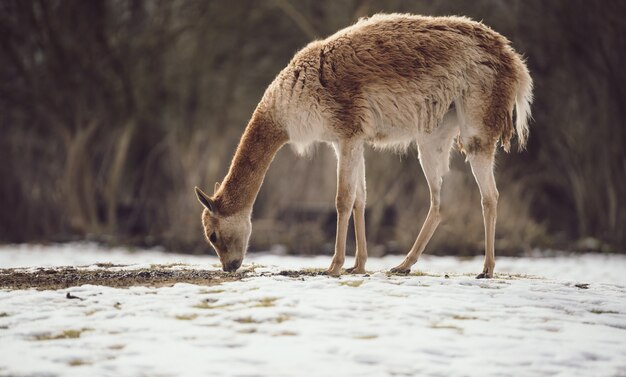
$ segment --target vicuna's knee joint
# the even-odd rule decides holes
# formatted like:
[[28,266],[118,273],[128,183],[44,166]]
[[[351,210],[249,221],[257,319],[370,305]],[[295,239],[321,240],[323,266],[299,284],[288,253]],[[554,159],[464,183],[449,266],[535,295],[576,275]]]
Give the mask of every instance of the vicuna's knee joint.
[[353,209],[354,210],[360,210],[365,208],[365,201],[357,198],[354,202]]
[[440,184],[435,187],[431,188],[430,201],[430,207],[431,211],[434,211],[439,212],[440,210],[441,201],[440,188]]
[[482,206],[484,211],[491,211],[496,210],[497,206],[498,198],[498,194],[496,193],[495,195],[488,197],[484,197],[482,200]]
[[440,199],[437,197],[433,197],[430,201],[430,206],[431,210],[436,210],[438,213],[440,210]]
[[355,199],[351,197],[342,195],[341,196],[337,196],[336,201],[336,209],[339,214],[343,214],[350,213],[352,209],[355,204]]
[[431,212],[430,212],[433,217],[434,221],[438,222],[437,223],[441,222],[442,218],[442,214],[439,208],[439,207],[435,208],[431,208]]

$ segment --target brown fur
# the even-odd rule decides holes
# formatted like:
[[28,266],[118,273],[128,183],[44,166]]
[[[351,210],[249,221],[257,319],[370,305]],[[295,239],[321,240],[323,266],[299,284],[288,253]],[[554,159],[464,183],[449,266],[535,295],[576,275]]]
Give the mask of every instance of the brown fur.
[[264,179],[265,174],[271,163],[275,154],[288,140],[288,134],[276,125],[263,109],[257,109],[244,133],[238,146],[232,163],[224,182],[216,193],[214,199],[219,214],[223,216],[229,216],[252,206]]

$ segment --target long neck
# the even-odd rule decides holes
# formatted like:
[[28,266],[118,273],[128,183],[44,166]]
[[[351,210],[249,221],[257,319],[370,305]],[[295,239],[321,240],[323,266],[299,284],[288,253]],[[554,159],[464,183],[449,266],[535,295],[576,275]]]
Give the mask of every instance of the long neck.
[[276,153],[288,140],[288,133],[279,127],[263,110],[257,108],[244,132],[236,151],[228,173],[215,196],[220,213],[226,216],[244,211],[250,213],[266,173]]

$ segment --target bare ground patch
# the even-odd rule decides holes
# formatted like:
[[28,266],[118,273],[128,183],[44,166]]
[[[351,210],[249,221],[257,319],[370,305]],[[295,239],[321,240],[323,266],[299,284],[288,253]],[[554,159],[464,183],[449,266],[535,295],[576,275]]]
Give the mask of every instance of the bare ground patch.
[[[247,277],[260,276],[282,276],[297,278],[315,276],[324,274],[322,270],[304,270],[300,271],[290,270],[281,271],[276,273],[255,273],[253,269],[245,269],[235,273],[229,273],[218,270],[211,270],[184,268],[179,270],[180,264],[170,265],[152,265],[148,268],[134,269],[130,266],[106,264],[97,264],[98,269],[67,266],[63,267],[28,269],[0,269],[0,289],[25,289],[34,288],[39,290],[60,289],[88,284],[124,288],[134,286],[147,286],[152,287],[171,286],[177,283],[186,283],[209,286],[217,285],[226,282],[237,281]],[[122,269],[111,269],[114,267]]]
[[35,270],[11,269],[0,269],[0,288],[19,289],[35,288],[40,290],[51,289],[60,289],[88,284],[123,288],[133,286],[148,286],[152,287],[169,286],[179,283],[187,283],[210,286],[225,282],[239,280],[246,276],[247,272],[237,273],[227,273],[215,270],[185,269],[173,269],[166,267],[153,266],[149,269],[132,269],[112,270],[107,268],[93,269],[87,269],[72,267],[40,268]]

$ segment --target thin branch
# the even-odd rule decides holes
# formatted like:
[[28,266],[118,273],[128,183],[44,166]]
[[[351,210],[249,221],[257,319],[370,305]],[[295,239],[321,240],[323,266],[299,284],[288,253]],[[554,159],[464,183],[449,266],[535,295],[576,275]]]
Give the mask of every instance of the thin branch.
[[303,15],[290,3],[286,0],[275,0],[276,6],[284,12],[300,29],[303,32],[311,39],[317,39],[319,35],[313,27]]

